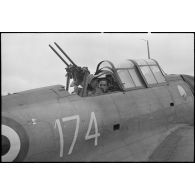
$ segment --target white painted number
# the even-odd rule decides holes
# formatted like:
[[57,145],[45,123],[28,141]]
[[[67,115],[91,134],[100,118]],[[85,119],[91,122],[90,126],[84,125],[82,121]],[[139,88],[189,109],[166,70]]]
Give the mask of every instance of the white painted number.
[[68,153],[69,156],[72,152],[77,138],[79,129],[80,118],[79,115],[74,115],[76,116],[67,117],[62,119],[63,123],[64,122],[71,120],[75,120],[74,119],[77,121],[76,124],[76,128],[73,140]]
[[63,149],[64,145],[63,134],[61,124],[59,119],[56,119],[54,127],[55,128],[59,127],[58,128],[60,139],[60,157],[63,157]]
[[[97,121],[95,115],[94,111],[93,113],[92,111],[89,124],[86,136],[85,135],[85,140],[94,139],[92,138],[96,139],[94,141],[94,145],[97,146],[98,142],[98,136],[100,136],[100,133],[98,131]],[[91,135],[90,134],[90,130],[91,132],[93,122],[94,122],[95,130],[95,134]]]
[[[98,126],[94,111],[93,113],[92,111],[89,124],[87,132],[85,138],[85,140],[93,139],[94,137],[94,145],[97,146],[98,144],[98,138],[100,135],[100,133],[98,131]],[[76,142],[79,130],[80,119],[79,115],[73,115],[75,116],[66,117],[62,118],[63,123],[64,122],[72,120],[76,120],[76,127],[72,143],[71,143],[68,154],[69,156],[72,153],[74,146]],[[60,157],[63,157],[64,142],[62,126],[61,127],[60,119],[56,119],[55,122],[54,128],[57,128],[59,132],[60,142]],[[95,130],[95,134],[90,134],[92,128],[93,122],[94,124]]]
[[[73,140],[68,153],[69,156],[72,152],[77,138],[79,129],[80,118],[79,115],[75,115],[75,116],[66,117],[62,118],[63,123],[64,122],[72,120],[76,120],[77,121],[76,124],[76,128]],[[60,157],[63,157],[64,142],[63,135],[62,127],[59,119],[56,119],[54,128],[55,128],[59,127],[58,128],[60,139]]]

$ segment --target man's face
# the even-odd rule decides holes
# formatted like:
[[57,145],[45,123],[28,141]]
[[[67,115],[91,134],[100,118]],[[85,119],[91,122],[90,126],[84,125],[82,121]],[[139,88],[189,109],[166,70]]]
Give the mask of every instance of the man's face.
[[106,80],[102,80],[101,82],[100,80],[99,86],[103,91],[104,93],[108,91],[108,85]]

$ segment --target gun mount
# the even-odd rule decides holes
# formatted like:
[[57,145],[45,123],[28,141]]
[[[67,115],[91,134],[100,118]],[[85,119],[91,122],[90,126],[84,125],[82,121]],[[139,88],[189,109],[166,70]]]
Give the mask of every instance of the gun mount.
[[79,85],[83,86],[83,83],[88,74],[90,74],[90,73],[87,67],[81,67],[77,65],[74,62],[55,41],[54,43],[55,45],[61,52],[66,58],[67,60],[68,58],[69,64],[50,44],[49,46],[60,59],[66,64],[66,68],[65,69],[67,73],[65,76],[67,77],[66,88],[67,92],[69,88],[70,79],[73,79],[74,83],[78,86]]

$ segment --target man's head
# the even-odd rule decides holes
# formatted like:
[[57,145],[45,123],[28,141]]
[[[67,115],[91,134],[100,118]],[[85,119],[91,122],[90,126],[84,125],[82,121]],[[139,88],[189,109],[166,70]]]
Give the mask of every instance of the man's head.
[[101,88],[105,94],[108,90],[108,84],[107,80],[104,79],[100,81],[99,84],[99,88]]

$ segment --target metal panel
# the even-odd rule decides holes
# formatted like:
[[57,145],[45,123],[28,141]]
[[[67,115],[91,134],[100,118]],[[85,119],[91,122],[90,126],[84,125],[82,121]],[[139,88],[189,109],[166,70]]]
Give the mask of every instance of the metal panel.
[[[78,115],[80,119],[79,128],[77,138],[74,147],[73,151],[71,155],[67,155],[69,149],[73,139],[75,132],[75,121],[71,121],[64,123],[63,132],[65,133],[64,138],[64,154],[63,158],[57,160],[76,161],[80,161],[84,160],[87,161],[91,161],[95,159],[99,153],[106,152],[113,144],[115,148],[119,148],[121,143],[119,139],[116,143],[116,139],[111,139],[117,134],[113,129],[114,125],[120,123],[120,118],[117,110],[115,104],[114,104],[110,94],[102,95],[90,97],[83,97],[83,98],[76,96],[70,96],[69,99],[70,100],[69,105],[65,102],[61,109],[65,109],[63,111],[63,115],[65,117]],[[94,114],[96,119],[98,131],[100,135],[98,138],[97,146],[94,145],[94,139],[86,140],[86,136],[89,125],[91,118],[90,119],[92,111]],[[93,135],[95,131],[95,125],[93,120],[90,134]],[[61,99],[61,107],[63,101]]]
[[[188,123],[193,124],[194,122],[194,97],[190,89],[184,81],[180,80],[176,82],[172,81],[171,81],[169,85],[169,90],[173,98],[175,103],[175,108],[178,122],[179,120],[180,122],[181,123]],[[186,95],[184,96],[181,95],[179,91],[179,86],[183,88],[185,91]]]

